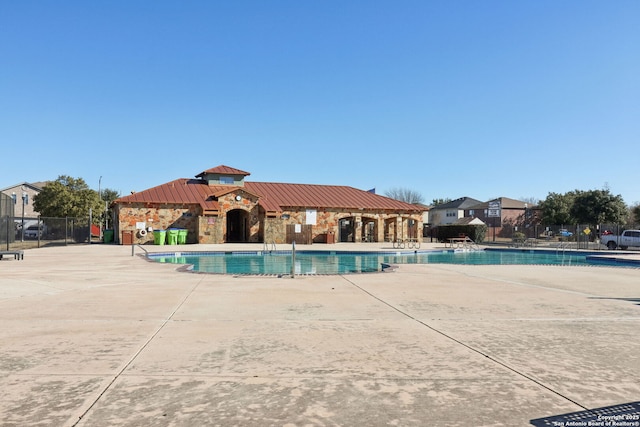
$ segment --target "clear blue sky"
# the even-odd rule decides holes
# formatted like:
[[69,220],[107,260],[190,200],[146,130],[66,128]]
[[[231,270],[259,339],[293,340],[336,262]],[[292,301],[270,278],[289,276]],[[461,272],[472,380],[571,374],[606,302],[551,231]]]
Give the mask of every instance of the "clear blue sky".
[[104,187],[128,194],[224,164],[250,172],[252,181],[348,185],[365,190],[375,187],[380,194],[396,186],[416,190],[429,202],[435,198],[472,197],[483,201],[496,197],[544,199],[549,193],[608,188],[630,204],[640,201],[640,1],[539,0],[531,1],[326,0],[142,1],[0,0],[0,189],[21,182],[54,180],[61,174],[83,179],[93,188]]

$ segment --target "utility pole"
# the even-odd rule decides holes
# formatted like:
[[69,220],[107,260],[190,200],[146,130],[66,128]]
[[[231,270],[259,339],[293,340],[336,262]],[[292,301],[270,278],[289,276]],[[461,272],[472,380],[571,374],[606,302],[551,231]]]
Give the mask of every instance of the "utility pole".
[[[102,219],[102,215],[100,218],[99,236],[99,240],[102,241],[103,239],[103,234]],[[102,176],[100,176],[99,179],[99,192],[98,190],[99,195],[99,199],[102,203],[101,185],[101,182]],[[106,210],[105,212],[105,217],[106,215]],[[91,229],[91,225],[90,223],[90,227]]]

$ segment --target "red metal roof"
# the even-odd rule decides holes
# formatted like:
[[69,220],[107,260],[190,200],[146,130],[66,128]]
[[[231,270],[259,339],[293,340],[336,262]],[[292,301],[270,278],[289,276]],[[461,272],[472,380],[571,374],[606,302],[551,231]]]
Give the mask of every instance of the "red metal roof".
[[245,186],[253,193],[262,195],[260,202],[267,211],[280,211],[286,207],[331,208],[387,210],[420,211],[420,207],[365,191],[346,186],[274,183],[246,182]]
[[286,208],[314,208],[318,209],[329,208],[382,210],[419,212],[425,210],[419,206],[402,202],[397,200],[347,186],[325,185],[295,184],[259,182],[245,182],[244,187],[217,185],[208,185],[206,181],[198,179],[179,179],[117,199],[114,203],[199,204],[205,210],[218,210],[217,197],[232,191],[242,190],[259,197],[259,204],[268,212],[279,212]]
[[209,174],[214,174],[235,175],[241,175],[246,176],[250,175],[250,173],[224,165],[219,165],[219,166],[206,170],[195,176],[200,177]]
[[168,204],[200,204],[204,210],[218,210],[218,205],[217,201],[212,196],[212,187],[208,186],[206,181],[195,179],[188,179],[182,178],[170,182],[117,199],[115,203],[145,203]]

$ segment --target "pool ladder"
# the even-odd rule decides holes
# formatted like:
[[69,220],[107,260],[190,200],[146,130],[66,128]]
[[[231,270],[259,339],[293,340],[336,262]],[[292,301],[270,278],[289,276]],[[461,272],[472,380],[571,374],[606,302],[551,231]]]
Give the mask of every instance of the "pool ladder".
[[269,243],[265,241],[263,245],[263,251],[266,252],[271,252],[276,251],[276,245],[274,241],[273,241],[270,243]]
[[556,254],[560,253],[561,252],[564,256],[565,251],[571,249],[571,242],[560,242],[560,243],[556,248]]

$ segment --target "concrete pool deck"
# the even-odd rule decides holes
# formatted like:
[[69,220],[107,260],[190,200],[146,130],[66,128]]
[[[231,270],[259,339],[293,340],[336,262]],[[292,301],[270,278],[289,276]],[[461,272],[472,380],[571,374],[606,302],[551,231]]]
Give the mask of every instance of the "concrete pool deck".
[[[26,250],[24,260],[0,260],[0,426],[33,426],[309,426],[527,426],[534,419],[640,401],[640,269],[601,267],[405,265],[389,273],[325,276],[271,277],[206,275],[177,272],[175,264],[151,263],[131,254],[131,246],[85,245]],[[307,249],[368,250],[391,249],[388,245],[314,245]],[[144,247],[149,250],[235,250],[232,245],[190,245],[182,247]],[[262,245],[238,245],[243,249],[262,249]],[[423,244],[422,249],[442,246]]]

